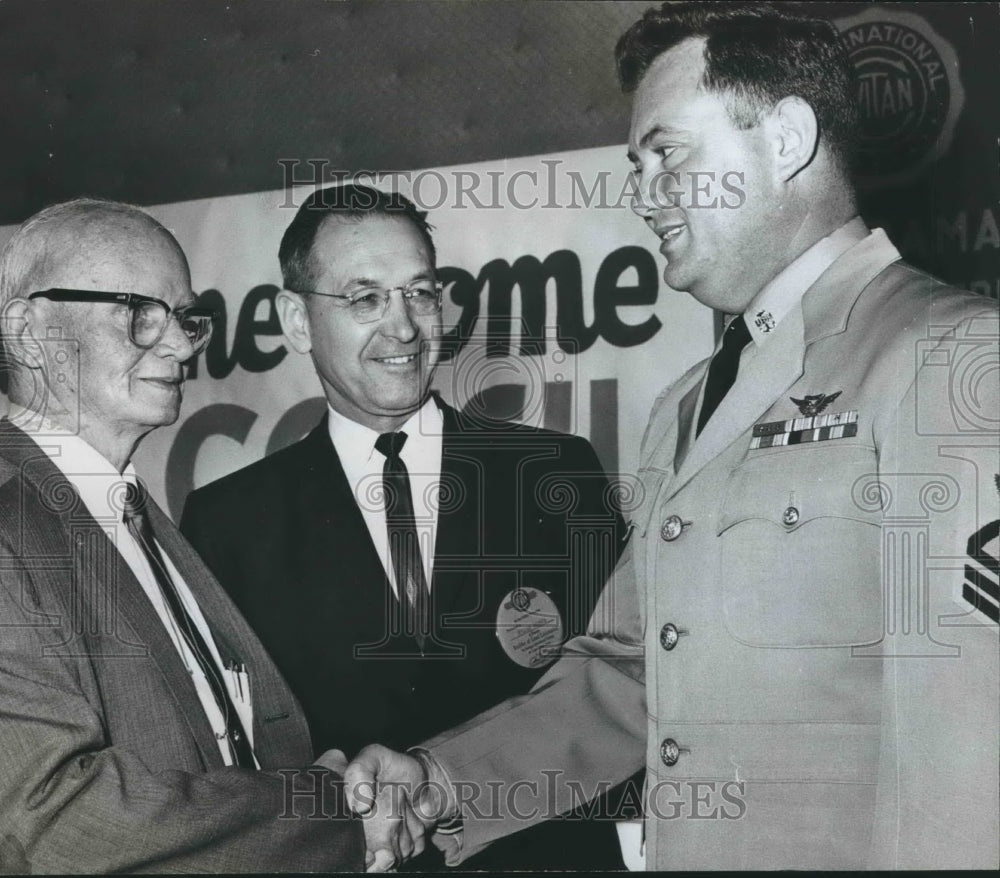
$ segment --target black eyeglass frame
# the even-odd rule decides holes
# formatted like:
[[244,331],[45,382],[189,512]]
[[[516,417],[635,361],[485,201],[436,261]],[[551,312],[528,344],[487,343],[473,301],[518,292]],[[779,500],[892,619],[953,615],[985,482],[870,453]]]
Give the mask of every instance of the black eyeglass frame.
[[208,318],[208,330],[202,338],[195,340],[188,337],[196,352],[203,350],[211,336],[216,314],[214,309],[193,305],[189,305],[173,308],[161,299],[141,294],[78,289],[57,287],[30,293],[26,299],[46,298],[52,301],[65,302],[88,302],[126,305],[130,310],[144,303],[156,304],[163,308],[166,316],[159,334],[156,339],[147,344],[141,344],[134,338],[131,320],[128,325],[128,333],[130,341],[141,349],[150,349],[160,341],[165,333],[171,317],[176,317],[183,332],[182,318],[188,316]]

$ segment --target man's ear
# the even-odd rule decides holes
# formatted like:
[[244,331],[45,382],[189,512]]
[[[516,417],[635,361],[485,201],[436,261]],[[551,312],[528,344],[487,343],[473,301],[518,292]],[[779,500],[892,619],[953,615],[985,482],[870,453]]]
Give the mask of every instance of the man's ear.
[[283,332],[290,345],[300,354],[310,353],[312,347],[311,334],[308,315],[304,298],[298,293],[283,289],[276,294],[275,305]]
[[770,112],[768,122],[772,129],[772,140],[775,146],[774,156],[776,172],[783,181],[789,181],[813,161],[818,146],[819,136],[819,125],[814,111],[807,101],[795,96],[791,96],[781,99]]
[[31,302],[26,299],[18,297],[7,302],[0,316],[0,330],[2,334],[4,350],[8,358],[27,368],[40,370],[44,365],[44,357],[42,347],[35,338],[32,329],[34,310]]

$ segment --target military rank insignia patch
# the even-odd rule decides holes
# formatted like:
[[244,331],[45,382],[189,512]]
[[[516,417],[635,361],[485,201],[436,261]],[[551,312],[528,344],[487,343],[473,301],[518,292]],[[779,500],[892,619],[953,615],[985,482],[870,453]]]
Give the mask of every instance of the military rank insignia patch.
[[962,595],[963,599],[995,623],[1000,622],[1000,519],[988,523],[982,528],[971,535],[968,542]]
[[858,410],[823,414],[780,421],[754,424],[750,445],[751,450],[854,437],[857,433]]

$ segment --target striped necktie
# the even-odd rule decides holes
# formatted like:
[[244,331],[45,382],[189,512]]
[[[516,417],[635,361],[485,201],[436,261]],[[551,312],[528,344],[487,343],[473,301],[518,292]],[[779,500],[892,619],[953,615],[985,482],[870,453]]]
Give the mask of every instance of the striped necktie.
[[185,608],[157,544],[151,524],[145,512],[146,494],[143,488],[137,485],[129,484],[125,494],[123,520],[129,531],[144,553],[165,601],[187,646],[208,682],[219,709],[225,721],[227,739],[234,764],[250,768],[257,768],[250,744],[237,712],[201,632]]
[[390,555],[403,613],[403,634],[414,637],[422,653],[430,631],[429,598],[417,532],[408,471],[399,454],[408,438],[405,432],[380,434],[374,448],[384,455],[383,484]]

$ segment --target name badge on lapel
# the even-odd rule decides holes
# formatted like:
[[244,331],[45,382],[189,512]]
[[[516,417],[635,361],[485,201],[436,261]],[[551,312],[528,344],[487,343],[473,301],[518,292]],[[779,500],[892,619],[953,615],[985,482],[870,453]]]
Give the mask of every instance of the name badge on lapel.
[[518,588],[508,593],[501,602],[497,612],[496,635],[506,655],[518,665],[528,668],[543,667],[556,659],[564,638],[564,627],[558,608],[548,595],[536,589]]

